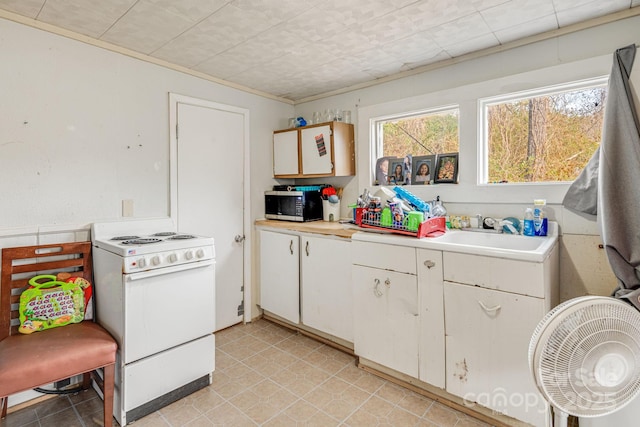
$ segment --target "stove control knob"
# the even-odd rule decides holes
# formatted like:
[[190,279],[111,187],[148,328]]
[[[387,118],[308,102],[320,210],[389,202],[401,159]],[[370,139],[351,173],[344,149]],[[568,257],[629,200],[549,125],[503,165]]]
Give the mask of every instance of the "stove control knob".
[[196,252],[197,259],[198,258],[203,258],[205,254],[203,249],[198,249]]
[[172,263],[176,262],[178,259],[177,255],[174,253],[173,253],[169,255],[169,261]]
[[147,265],[147,260],[144,258],[140,258],[137,263],[140,268],[145,268]]
[[188,260],[192,260],[194,258],[194,254],[193,251],[190,250],[185,253],[185,258]]
[[160,256],[156,255],[157,256],[152,257],[151,262],[154,266],[158,266],[161,262]]

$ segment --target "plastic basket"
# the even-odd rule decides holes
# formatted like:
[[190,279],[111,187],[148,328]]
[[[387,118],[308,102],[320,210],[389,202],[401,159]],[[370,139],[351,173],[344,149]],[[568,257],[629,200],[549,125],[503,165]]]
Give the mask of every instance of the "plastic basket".
[[402,223],[394,222],[392,218],[390,221],[383,215],[382,209],[371,210],[367,208],[356,208],[354,222],[360,227],[377,229],[387,231],[393,233],[407,235],[419,238],[428,237],[435,237],[444,234],[446,230],[446,221],[444,217],[436,217],[430,218],[418,224],[417,230],[409,227],[406,215]]

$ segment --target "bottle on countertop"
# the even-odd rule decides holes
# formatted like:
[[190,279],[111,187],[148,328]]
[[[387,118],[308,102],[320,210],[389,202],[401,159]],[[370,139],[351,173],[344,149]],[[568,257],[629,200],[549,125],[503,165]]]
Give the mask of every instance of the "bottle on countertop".
[[533,209],[531,208],[526,208],[525,213],[523,224],[523,235],[528,236],[533,236],[535,235],[534,230],[534,222]]
[[535,199],[534,202],[533,218],[534,232],[534,236],[547,236],[548,222],[544,208],[546,205],[546,199]]

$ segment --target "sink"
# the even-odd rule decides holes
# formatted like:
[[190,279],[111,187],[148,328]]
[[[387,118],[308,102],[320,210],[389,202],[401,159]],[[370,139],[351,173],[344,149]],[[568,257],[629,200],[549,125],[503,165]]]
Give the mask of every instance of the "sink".
[[527,236],[485,232],[472,232],[457,230],[450,230],[442,236],[430,239],[432,243],[436,244],[445,250],[483,255],[491,255],[533,261],[543,261],[557,243],[557,234],[553,229],[548,236]]
[[509,250],[534,251],[540,248],[545,242],[545,238],[505,234],[476,232],[472,233],[468,232],[453,230],[436,239],[438,242],[462,245],[477,246],[501,249]]

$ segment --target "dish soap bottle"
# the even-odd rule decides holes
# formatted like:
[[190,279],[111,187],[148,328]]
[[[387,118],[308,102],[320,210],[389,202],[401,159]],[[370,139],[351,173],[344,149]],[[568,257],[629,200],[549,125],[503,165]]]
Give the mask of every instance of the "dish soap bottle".
[[523,224],[523,235],[528,236],[534,236],[534,222],[533,209],[529,208],[526,208],[525,213]]
[[548,223],[544,209],[546,205],[546,200],[542,199],[535,199],[534,203],[533,217],[534,233],[535,236],[547,236],[547,227]]

